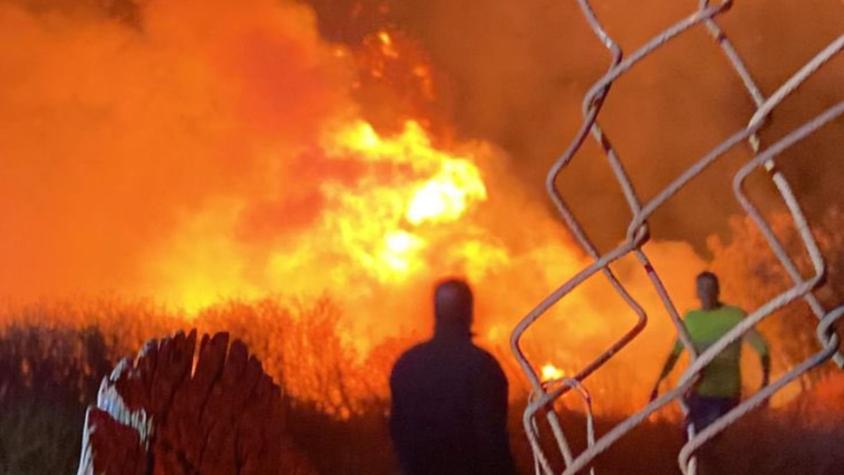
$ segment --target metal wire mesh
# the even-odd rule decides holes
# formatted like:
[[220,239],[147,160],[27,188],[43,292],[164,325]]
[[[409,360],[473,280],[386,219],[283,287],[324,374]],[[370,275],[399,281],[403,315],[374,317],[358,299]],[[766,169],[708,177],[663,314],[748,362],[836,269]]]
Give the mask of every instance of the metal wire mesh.
[[[677,456],[683,474],[696,473],[695,451],[712,438],[800,375],[833,358],[839,366],[844,365],[844,357],[838,352],[839,340],[832,326],[844,313],[844,305],[827,310],[812,292],[824,282],[825,263],[800,206],[785,176],[777,169],[775,159],[785,150],[844,114],[844,100],[795,129],[776,142],[764,147],[757,134],[766,123],[777,106],[828,61],[844,49],[844,35],[840,36],[815,56],[768,97],[763,95],[739,54],[715,19],[731,8],[732,0],[714,4],[707,0],[700,0],[696,11],[663,31],[625,58],[621,48],[607,33],[587,0],[577,1],[592,30],[610,52],[611,59],[608,71],[588,90],[583,102],[583,123],[571,145],[549,170],[546,183],[547,192],[567,227],[593,262],[552,292],[518,323],[511,336],[512,351],[532,385],[532,395],[523,417],[523,425],[535,456],[536,471],[548,474],[555,472],[541,444],[536,414],[544,413],[565,466],[564,474],[576,473],[591,465],[595,458],[653,413],[676,399],[686,412],[682,397],[708,363],[729,345],[739,339],[756,324],[792,301],[803,299],[818,319],[817,336],[821,349],[697,434],[691,427],[688,441]],[[735,328],[700,354],[696,353],[675,306],[643,247],[650,238],[647,219],[670,198],[728,151],[745,141],[754,155],[733,177],[733,191],[739,203],[758,228],[789,277],[792,286],[752,312]],[[602,130],[598,121],[602,105],[615,81],[656,50],[696,25],[704,25],[743,84],[757,109],[748,123],[693,164],[654,197],[644,203],[640,199],[609,138]],[[690,355],[690,364],[673,388],[613,428],[596,440],[592,423],[591,398],[582,383],[592,374],[638,336],[647,324],[647,315],[610,268],[610,264],[630,254],[634,255],[647,274],[675,327],[680,341]],[[522,335],[556,303],[598,272],[602,273],[638,318],[625,334],[571,378],[543,382],[520,346]],[[601,255],[557,189],[556,180],[590,135],[599,143],[632,213],[625,241],[610,251]],[[788,210],[813,267],[813,275],[803,276],[765,218],[744,191],[745,180],[751,172],[760,168],[767,172]],[[574,455],[554,408],[554,401],[575,388],[585,401],[587,417],[587,449]]]

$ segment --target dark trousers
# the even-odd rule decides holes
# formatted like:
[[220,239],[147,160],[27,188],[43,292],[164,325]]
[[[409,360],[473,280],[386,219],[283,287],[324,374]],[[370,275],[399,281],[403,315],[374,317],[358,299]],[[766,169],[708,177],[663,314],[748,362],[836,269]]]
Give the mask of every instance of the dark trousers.
[[706,427],[738,405],[740,401],[740,397],[716,397],[702,396],[691,392],[685,399],[689,411],[684,424],[685,433],[688,434],[688,428],[689,424],[694,424],[695,432],[699,433]]

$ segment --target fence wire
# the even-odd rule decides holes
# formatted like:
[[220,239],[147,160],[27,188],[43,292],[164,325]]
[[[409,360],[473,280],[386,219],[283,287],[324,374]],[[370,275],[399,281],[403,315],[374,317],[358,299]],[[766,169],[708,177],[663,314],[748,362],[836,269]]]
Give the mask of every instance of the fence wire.
[[[565,465],[564,474],[573,474],[591,466],[595,458],[656,411],[676,399],[687,413],[682,397],[709,362],[763,319],[794,300],[803,299],[817,318],[817,336],[821,349],[698,433],[690,427],[689,438],[677,457],[683,474],[694,474],[696,470],[695,451],[712,438],[802,374],[832,358],[841,367],[844,363],[833,325],[844,313],[844,305],[827,310],[812,292],[823,283],[826,269],[823,258],[799,204],[786,178],[777,168],[776,159],[782,152],[844,114],[844,100],[795,129],[774,143],[764,147],[758,134],[778,105],[832,58],[844,49],[844,33],[818,53],[768,97],[764,96],[738,52],[715,19],[731,8],[732,0],[714,4],[707,0],[700,0],[696,11],[655,36],[626,58],[621,48],[605,30],[588,0],[577,0],[580,8],[593,32],[610,52],[611,59],[607,72],[587,91],[582,104],[583,122],[571,145],[552,166],[546,180],[547,192],[568,229],[593,262],[551,293],[518,323],[511,336],[512,351],[532,386],[532,394],[523,416],[523,425],[534,454],[537,473],[556,473],[541,443],[537,420],[538,414],[544,414]],[[647,219],[681,189],[727,152],[745,141],[754,155],[733,177],[733,191],[739,203],[760,231],[787,274],[792,286],[755,310],[727,334],[700,354],[696,353],[675,306],[643,247],[650,238]],[[756,110],[745,127],[737,131],[688,168],[653,198],[644,202],[639,197],[607,134],[601,128],[599,121],[601,108],[614,82],[659,48],[698,25],[705,27],[742,83]],[[592,399],[582,383],[640,334],[648,322],[646,313],[608,266],[632,253],[645,270],[691,359],[689,365],[673,388],[596,439],[592,421]],[[598,272],[602,273],[636,316],[636,320],[622,337],[572,377],[543,382],[520,346],[522,335],[556,303]],[[632,214],[625,241],[612,250],[601,255],[556,188],[556,180],[590,135],[601,147]],[[803,276],[763,215],[743,190],[748,174],[760,168],[766,171],[786,206],[813,266],[813,275]],[[587,448],[579,454],[573,454],[553,404],[571,389],[576,389],[584,401],[587,415]]]

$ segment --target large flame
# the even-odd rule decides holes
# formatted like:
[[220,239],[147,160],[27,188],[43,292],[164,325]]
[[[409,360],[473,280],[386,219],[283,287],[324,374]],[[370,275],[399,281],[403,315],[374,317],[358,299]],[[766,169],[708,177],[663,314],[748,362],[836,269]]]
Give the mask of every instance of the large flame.
[[[160,251],[165,261],[156,267],[164,274],[157,280],[164,284],[153,292],[194,313],[225,298],[259,296],[269,290],[311,293],[352,288],[352,295],[372,292],[371,285],[397,284],[432,274],[432,257],[449,259],[451,272],[479,277],[490,264],[506,259],[506,251],[495,245],[472,239],[447,240],[453,229],[467,227],[466,223],[456,223],[475,206],[487,199],[487,193],[480,171],[470,156],[458,156],[433,147],[430,138],[417,122],[407,121],[400,133],[388,137],[380,136],[366,121],[355,120],[327,128],[318,149],[328,168],[355,168],[354,179],[344,174],[323,176],[314,199],[322,209],[306,231],[295,237],[293,244],[277,250],[271,245],[265,250],[270,253],[264,266],[244,263],[238,242],[228,239],[237,223],[235,217],[247,212],[249,204],[222,204],[203,211],[195,221],[196,231],[186,228],[173,247]],[[251,277],[240,272],[249,266]],[[308,207],[316,204],[305,202],[299,206]]]
[[375,176],[361,178],[354,187],[326,185],[326,194],[337,196],[341,204],[340,229],[347,251],[382,281],[407,278],[409,273],[423,267],[418,256],[428,244],[420,226],[426,223],[437,224],[452,223],[461,218],[472,204],[486,199],[486,189],[477,166],[467,157],[453,156],[432,147],[428,136],[416,122],[408,121],[399,135],[385,139],[379,136],[368,123],[362,122],[353,123],[330,135],[327,148],[335,154],[355,156],[366,162],[386,165],[392,170],[405,170],[397,180],[381,181]]

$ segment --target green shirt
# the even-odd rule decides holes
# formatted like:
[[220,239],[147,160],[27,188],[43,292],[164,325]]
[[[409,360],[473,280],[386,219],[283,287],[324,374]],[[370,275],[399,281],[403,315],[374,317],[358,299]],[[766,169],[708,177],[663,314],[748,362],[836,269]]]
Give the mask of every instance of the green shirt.
[[[694,390],[698,395],[710,397],[739,397],[741,392],[741,375],[740,370],[741,338],[728,346],[704,368]],[[684,318],[684,324],[698,355],[704,351],[738,324],[746,315],[742,309],[734,306],[723,305],[713,310],[695,310],[688,312]],[[752,328],[743,338],[762,356],[766,356],[768,352],[766,341]],[[677,357],[683,350],[683,344],[677,339],[672,354]]]

